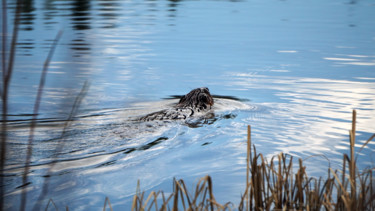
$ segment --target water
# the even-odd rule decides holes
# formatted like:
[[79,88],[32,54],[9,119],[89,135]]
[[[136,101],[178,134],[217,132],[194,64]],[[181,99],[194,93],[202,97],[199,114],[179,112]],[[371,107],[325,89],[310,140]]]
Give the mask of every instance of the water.
[[[348,131],[351,127],[351,113],[354,108],[358,111],[356,151],[374,133],[375,107],[375,4],[370,1],[211,1],[50,1],[36,0],[27,2],[22,10],[15,66],[10,89],[9,110],[10,127],[6,176],[6,201],[8,210],[18,209],[22,187],[28,189],[28,209],[33,207],[40,194],[45,180],[49,180],[49,192],[39,205],[44,208],[51,197],[61,210],[67,205],[72,210],[102,209],[106,195],[116,210],[129,208],[139,178],[142,190],[172,192],[172,178],[182,178],[191,186],[207,173],[213,177],[215,198],[221,203],[231,201],[236,204],[244,191],[246,162],[246,126],[251,124],[253,144],[268,158],[283,152],[304,159],[310,176],[325,175],[328,166],[339,169],[343,154],[349,151]],[[133,123],[128,119],[175,104],[178,99],[166,99],[173,95],[182,95],[194,88],[208,86],[212,94],[219,95],[215,109],[216,118],[192,128],[181,122],[162,123],[149,127],[143,123]],[[42,67],[54,38],[60,29],[64,33],[58,44],[49,68],[36,131],[29,184],[23,187],[21,177],[29,125]],[[90,87],[80,106],[77,119],[61,138],[62,129],[80,89],[88,79]],[[360,168],[373,167],[374,144],[370,143],[360,154],[358,163]],[[8,1],[8,30],[10,33],[15,6],[14,1]],[[239,100],[230,100],[219,96],[232,96]],[[48,172],[51,162],[55,167]]]

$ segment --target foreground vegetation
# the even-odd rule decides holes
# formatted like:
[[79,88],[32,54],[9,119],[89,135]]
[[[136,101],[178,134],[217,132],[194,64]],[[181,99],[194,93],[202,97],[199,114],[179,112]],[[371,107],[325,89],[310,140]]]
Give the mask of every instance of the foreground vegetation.
[[[328,175],[326,179],[309,177],[306,172],[306,168],[303,164],[302,159],[298,159],[297,170],[293,166],[293,158],[288,158],[283,152],[274,157],[269,161],[265,160],[261,153],[256,153],[255,147],[251,148],[251,129],[248,125],[247,150],[247,174],[246,183],[244,186],[244,193],[238,206],[231,203],[221,204],[216,201],[213,194],[212,181],[210,175],[200,179],[193,193],[189,193],[183,180],[174,180],[174,189],[173,193],[167,196],[163,191],[155,192],[151,192],[147,197],[144,192],[140,192],[138,187],[137,192],[133,199],[132,210],[238,210],[319,210],[323,209],[330,210],[375,210],[375,183],[373,175],[374,168],[361,171],[357,168],[354,149],[355,143],[356,111],[353,111],[352,128],[349,133],[350,149],[350,155],[344,154],[343,157],[342,170],[338,170],[328,169]],[[357,153],[359,153],[371,140],[375,138],[375,133],[365,143]],[[104,209],[108,206],[112,211],[109,200],[107,198]],[[296,174],[292,172],[296,170]]]
[[[193,193],[189,192],[183,180],[173,180],[174,188],[172,193],[167,195],[162,191],[152,192],[148,195],[140,191],[139,186],[133,200],[131,210],[229,210],[233,209],[244,210],[316,210],[324,209],[329,210],[375,210],[375,182],[373,176],[374,168],[361,171],[357,168],[355,153],[356,112],[353,110],[352,128],[349,133],[350,153],[343,155],[342,170],[327,169],[328,176],[324,179],[308,177],[301,158],[296,165],[293,160],[282,153],[267,161],[261,153],[257,153],[255,147],[252,147],[250,125],[248,128],[246,181],[240,202],[237,206],[231,203],[221,204],[215,200],[211,177],[207,176],[200,179]],[[9,88],[12,75],[16,47],[20,13],[22,7],[21,0],[17,0],[14,21],[14,28],[11,38],[11,45],[9,51],[6,47],[7,42],[6,1],[2,0],[2,6],[2,73],[2,82],[0,90],[2,105],[0,143],[0,210],[3,210],[5,190],[3,177],[6,157]],[[34,106],[30,129],[30,135],[28,141],[27,158],[25,162],[25,169],[22,176],[23,184],[28,184],[28,175],[32,153],[33,135],[42,94],[49,63],[51,59],[57,42],[61,35],[61,31],[56,37],[46,60],[44,64],[37,95]],[[64,131],[72,120],[88,85],[84,85],[74,104],[71,112],[64,127]],[[21,211],[26,209],[27,191],[23,188],[21,198]],[[48,177],[43,184],[43,190],[38,199],[44,199],[48,192]],[[112,209],[110,200],[106,197],[103,210]],[[58,210],[52,199],[46,206],[46,210],[53,207]],[[375,138],[375,134],[367,140],[358,153],[371,141]],[[64,145],[59,145],[56,150],[57,151]]]

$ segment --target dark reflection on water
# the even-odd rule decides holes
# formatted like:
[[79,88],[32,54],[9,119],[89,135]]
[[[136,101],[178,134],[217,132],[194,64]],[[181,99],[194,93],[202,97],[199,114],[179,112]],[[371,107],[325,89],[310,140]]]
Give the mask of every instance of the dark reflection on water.
[[[43,8],[38,8],[42,11],[43,17],[43,24],[45,29],[52,30],[57,30],[61,24],[64,24],[65,26],[59,29],[66,30],[66,25],[65,20],[69,21],[69,24],[76,33],[75,38],[71,40],[71,49],[77,53],[73,53],[74,57],[81,57],[82,55],[89,54],[91,50],[91,40],[88,40],[86,33],[80,33],[79,31],[91,30],[93,27],[92,25],[98,21],[100,28],[114,28],[118,26],[114,23],[121,13],[121,5],[119,1],[92,1],[86,0],[64,1],[23,1],[21,14],[20,29],[22,31],[33,31],[35,26],[39,26],[39,23],[35,23],[36,10],[36,6],[40,7],[43,6]],[[17,47],[21,49],[20,51],[23,56],[31,56],[36,52],[32,50],[39,41],[32,38],[25,38],[21,37]],[[48,47],[50,46],[51,40],[47,43]]]
[[116,23],[115,23],[117,19],[121,14],[121,4],[117,1],[100,1],[99,4],[99,15],[101,19],[102,20],[103,20],[102,28],[108,28],[108,29],[117,27]]
[[179,4],[180,1],[181,3],[181,0],[168,0],[171,2],[168,5],[169,8],[168,9],[169,13],[170,12],[168,16],[172,18],[175,18],[177,15],[177,8]]
[[[11,83],[9,125],[9,158],[6,174],[7,210],[18,210],[20,190],[28,188],[30,207],[38,199],[44,179],[49,178],[50,190],[46,198],[52,198],[62,210],[66,205],[72,210],[102,209],[105,196],[109,197],[115,209],[129,208],[139,178],[144,190],[169,190],[173,177],[183,178],[192,183],[199,177],[209,174],[214,178],[215,197],[221,202],[239,201],[245,179],[246,127],[251,123],[253,143],[268,158],[283,151],[299,158],[313,157],[308,160],[307,170],[314,176],[327,173],[323,166],[339,167],[343,154],[348,152],[348,136],[352,108],[358,111],[358,149],[374,131],[375,107],[374,4],[370,1],[256,1],[170,1],[70,0],[32,0],[23,2],[14,76]],[[170,107],[192,88],[208,86],[217,100],[215,117],[191,121],[148,124],[130,122],[129,118]],[[62,29],[64,33],[57,47],[49,68],[35,135],[30,182],[22,185],[21,176],[33,105],[42,67],[57,31]],[[81,86],[89,78],[91,86],[72,127],[62,136],[62,129]],[[370,143],[359,156],[359,167],[373,166],[374,144]],[[14,1],[8,1],[8,14],[13,15],[15,8]],[[56,147],[63,141],[65,146],[56,153]],[[39,201],[40,208],[44,208],[48,201]],[[51,164],[55,165],[51,172],[46,171]],[[329,158],[328,162],[317,155],[323,155]]]
[[34,21],[36,13],[35,15],[34,11],[35,13],[34,1],[32,0],[28,0],[30,1],[22,1],[22,5],[20,21],[21,25],[23,25],[25,26],[19,29],[28,31],[29,30],[33,30]]
[[90,23],[91,23],[90,4],[91,1],[87,0],[74,0],[72,4],[72,10],[71,19],[73,24],[73,28],[76,30],[86,30],[91,28]]
[[83,39],[76,39],[72,40],[70,45],[72,46],[71,49],[72,50],[76,52],[74,55],[77,57],[81,57],[79,56],[90,53],[91,48],[90,47],[90,43],[84,41],[86,40]]

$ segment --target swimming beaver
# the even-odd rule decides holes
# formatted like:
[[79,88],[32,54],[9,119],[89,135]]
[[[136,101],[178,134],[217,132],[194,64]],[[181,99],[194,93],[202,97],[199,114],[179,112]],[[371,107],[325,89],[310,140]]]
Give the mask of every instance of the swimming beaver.
[[180,101],[174,108],[158,111],[147,115],[140,118],[141,121],[164,120],[169,120],[186,119],[189,117],[191,117],[197,113],[206,113],[210,110],[214,103],[213,97],[211,95],[208,88],[204,87],[194,89],[187,94],[181,97]]

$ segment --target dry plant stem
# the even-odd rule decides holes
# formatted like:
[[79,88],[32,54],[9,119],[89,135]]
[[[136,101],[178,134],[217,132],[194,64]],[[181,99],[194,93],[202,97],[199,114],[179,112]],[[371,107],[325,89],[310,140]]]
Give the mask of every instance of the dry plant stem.
[[[9,58],[8,66],[6,66],[6,55],[5,57],[6,51],[6,38],[4,38],[6,35],[3,30],[3,47],[2,49],[3,53],[2,63],[3,61],[2,70],[2,85],[3,85],[1,94],[2,100],[2,117],[1,136],[0,151],[1,149],[0,160],[0,211],[4,210],[3,209],[4,199],[4,189],[3,174],[5,165],[6,157],[7,128],[8,99],[8,91],[13,70],[13,66],[15,55],[16,47],[16,43],[18,35],[18,30],[20,15],[21,1],[17,0],[16,7],[14,22],[14,26],[13,30],[11,48]],[[2,1],[3,13],[3,21],[5,24],[3,24],[3,29],[6,31],[7,24],[6,23],[6,1],[4,0]]]
[[47,206],[45,210],[48,210],[50,204],[52,204],[55,209],[55,210],[59,210],[58,209],[56,205],[52,199],[49,199]]
[[[248,125],[247,130],[247,163],[246,180],[246,184],[248,187],[249,183],[250,164],[251,156],[251,127],[252,126]],[[250,206],[250,201],[249,197],[246,197],[246,209],[248,210]],[[246,188],[246,193],[248,193],[247,190]]]
[[[342,171],[333,171],[329,165],[328,177],[325,182],[322,178],[309,178],[302,159],[299,159],[299,163],[296,174],[293,174],[293,157],[288,158],[286,154],[282,153],[273,157],[269,164],[264,158],[262,154],[257,154],[254,146],[254,158],[249,150],[247,153],[247,182],[245,192],[241,199],[238,210],[320,210],[324,209],[329,210],[374,210],[375,206],[375,197],[373,181],[373,174],[374,168],[359,173],[355,165],[354,152],[355,143],[354,141],[356,116],[354,111],[350,142],[350,156],[344,154]],[[183,180],[178,181],[174,180],[174,191],[167,200],[163,197],[163,202],[161,210],[166,210],[168,205],[172,204],[172,210],[203,210],[225,210],[229,208],[229,204],[221,205],[215,201],[212,192],[212,186],[210,178],[207,176],[198,181],[194,195],[190,195],[187,190]],[[145,202],[144,193],[140,194],[138,190],[133,203],[132,210],[158,209],[156,202],[156,197],[164,192],[151,193]],[[375,137],[375,133],[362,147],[361,150]],[[250,146],[250,131],[248,126],[248,143]],[[174,201],[169,202],[173,196]],[[355,189],[355,194],[353,194],[353,189]]]
[[[84,97],[87,92],[89,85],[90,84],[86,81],[82,87],[80,92],[76,98],[74,102],[70,113],[67,119],[64,124],[63,130],[60,136],[60,142],[56,147],[54,155],[55,154],[56,155],[62,150],[64,146],[63,137],[65,137],[65,134],[67,130],[70,126],[74,119],[76,115],[80,105]],[[39,210],[38,202],[42,202],[46,195],[47,195],[49,187],[49,175],[51,174],[52,170],[56,164],[57,157],[54,157],[54,159],[51,163],[47,172],[47,176],[44,181],[43,185],[42,190],[33,208],[33,210]]]
[[[7,17],[6,0],[2,0],[2,37],[2,75],[3,79],[5,78],[6,68],[6,53],[7,47],[6,49],[7,43],[6,45],[7,41]],[[2,96],[2,90],[0,93]]]
[[354,182],[353,183],[351,186],[351,197],[353,202],[352,207],[353,209],[355,205],[354,201],[355,202],[354,198],[356,197],[356,179],[355,177],[356,167],[354,153],[355,155],[355,142],[356,124],[356,110],[353,110],[352,115],[352,128],[350,132],[350,181]]
[[[374,168],[367,169],[360,173],[356,168],[356,160],[354,151],[355,143],[354,139],[355,133],[356,112],[353,110],[352,129],[350,132],[350,155],[344,154],[343,159],[343,167],[342,171],[337,170],[333,171],[329,163],[328,176],[325,182],[321,177],[317,179],[308,177],[302,158],[298,160],[297,174],[293,174],[293,158],[283,153],[273,157],[269,164],[264,158],[262,154],[257,154],[254,146],[254,157],[252,157],[250,135],[250,127],[248,127],[247,175],[245,192],[241,199],[238,210],[320,210],[375,210],[375,203],[374,182],[373,174]],[[162,210],[166,210],[168,205],[172,204],[172,210],[203,210],[226,210],[230,203],[223,205],[218,204],[213,197],[211,179],[207,176],[198,181],[194,195],[190,195],[187,191],[183,180],[178,181],[174,180],[174,191],[167,200],[163,199]],[[132,210],[141,210],[157,208],[156,201],[157,194],[153,193],[144,202],[144,191],[141,195],[138,191],[134,199]],[[375,137],[375,133],[362,147],[360,151]],[[168,202],[173,197],[175,201]],[[152,196],[155,201],[150,201]]]
[[355,159],[355,164],[357,162],[358,156],[360,153],[367,145],[369,143],[375,138],[375,134],[374,134],[364,143],[366,144],[363,144],[359,151],[358,150],[357,155]]
[[108,197],[106,197],[105,200],[103,210],[104,211],[106,210],[106,206],[108,202],[108,205],[111,211],[113,211],[110,201]]
[[[195,190],[194,195],[190,195],[183,180],[178,180],[174,179],[173,186],[173,193],[166,199],[162,191],[156,192],[152,191],[146,199],[144,196],[145,192],[139,193],[139,184],[138,182],[136,194],[134,196],[131,210],[171,210],[175,211],[180,210],[189,210],[187,211],[196,210],[227,210],[232,203],[227,203],[223,205],[217,203],[213,195],[212,180],[210,176],[205,176],[199,180],[196,186]],[[158,206],[158,200],[160,201],[162,198],[162,202],[161,206]],[[168,207],[171,203],[172,208]],[[182,206],[182,209],[178,208]]]
[[[62,31],[59,31],[52,45],[47,58],[44,63],[43,69],[38,89],[37,95],[34,106],[33,112],[33,116],[30,127],[30,131],[28,139],[27,151],[24,171],[23,178],[23,183],[25,186],[28,182],[28,175],[30,167],[30,163],[32,154],[32,147],[37,117],[39,110],[40,105],[43,91],[45,83],[45,80],[49,64],[51,60],[55,50],[57,43],[62,35]],[[27,194],[26,188],[25,187],[22,191],[21,200],[21,206],[20,210],[22,211],[25,210]]]

